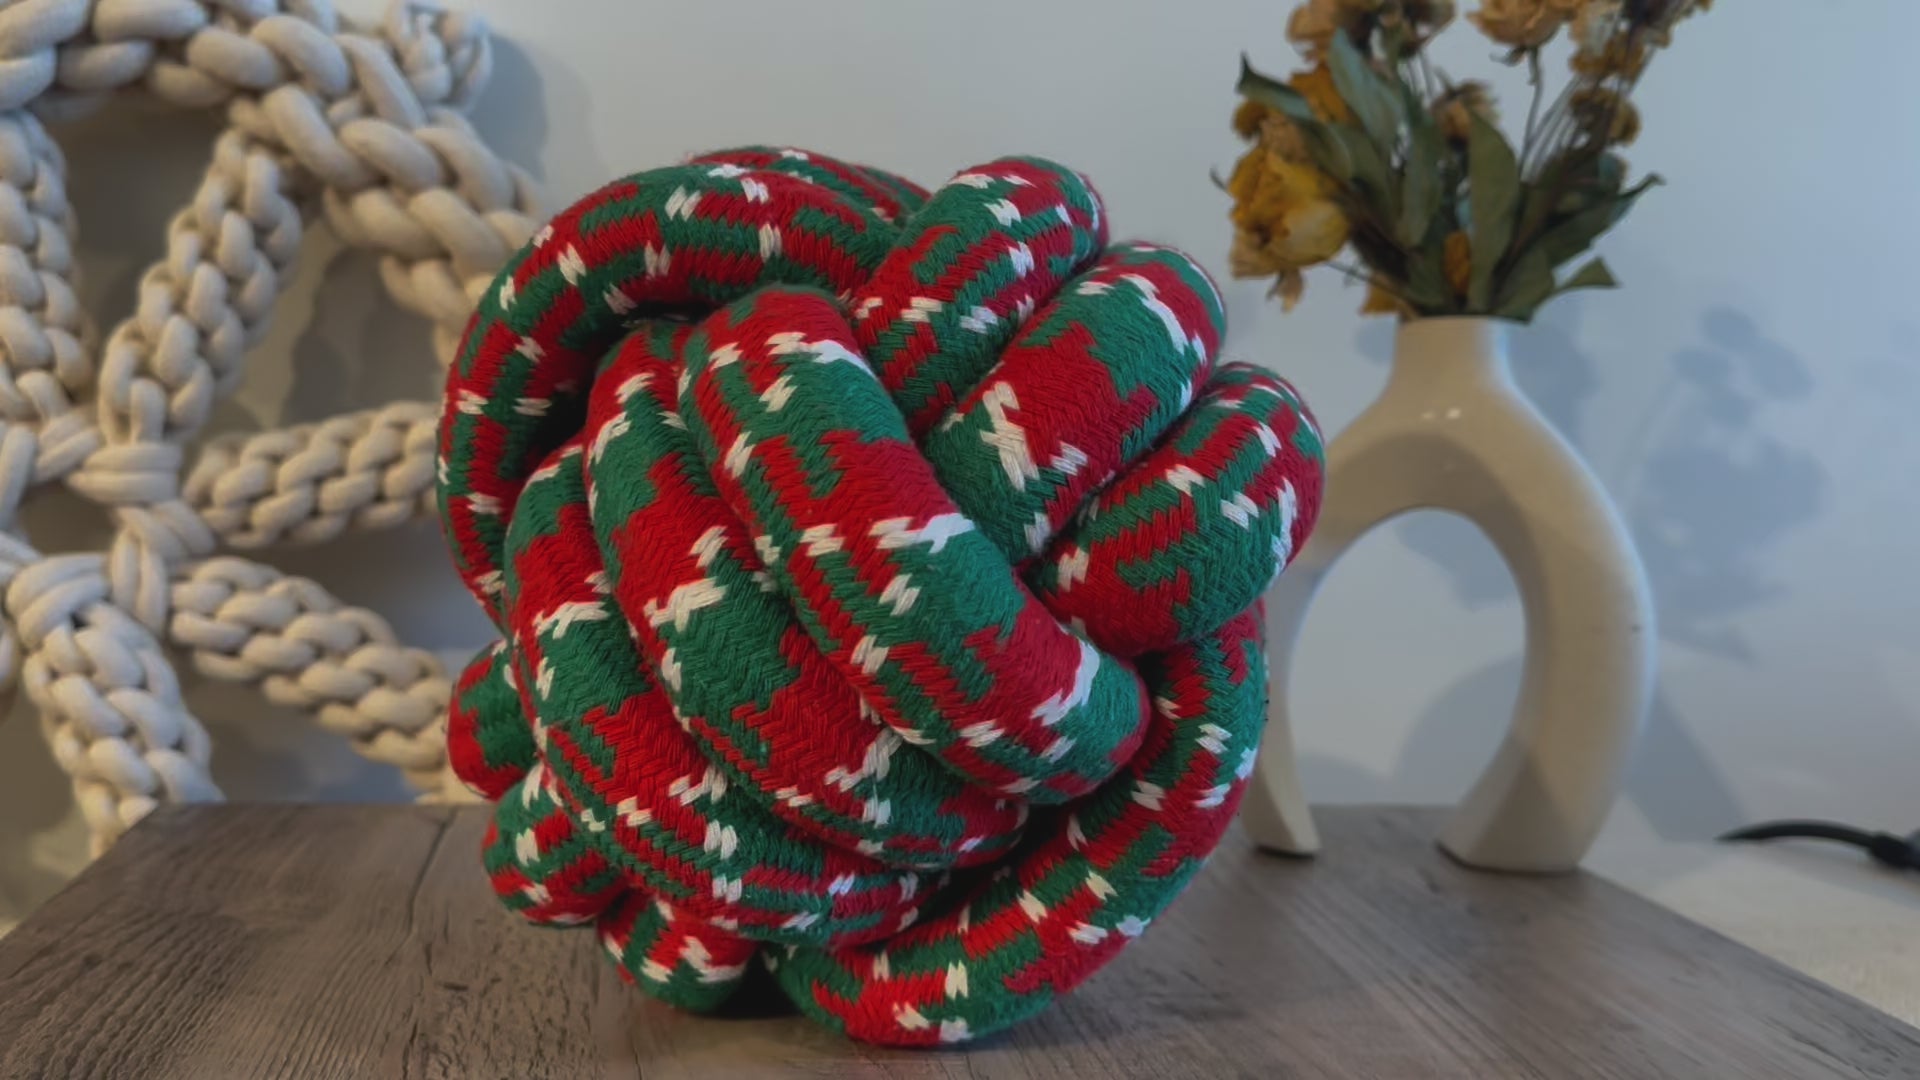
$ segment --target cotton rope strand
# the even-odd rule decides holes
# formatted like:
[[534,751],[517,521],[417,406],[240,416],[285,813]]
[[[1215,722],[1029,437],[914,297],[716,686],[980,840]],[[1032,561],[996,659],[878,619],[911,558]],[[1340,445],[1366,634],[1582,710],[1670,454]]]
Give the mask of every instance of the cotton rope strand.
[[1320,501],[1322,443],[1308,413],[1287,383],[1251,365],[1215,363],[1225,318],[1215,286],[1185,254],[1143,243],[1108,245],[1101,201],[1081,176],[1043,160],[1010,157],[964,172],[930,195],[894,175],[798,151],[745,148],[618,180],[563,212],[487,290],[450,373],[440,435],[441,513],[462,577],[504,634],[459,680],[449,721],[449,758],[462,779],[497,803],[483,861],[503,902],[537,923],[590,924],[624,975],[673,1005],[711,1010],[732,994],[756,956],[803,1012],[858,1039],[902,1045],[957,1041],[1005,1028],[1072,988],[1148,927],[1221,838],[1252,767],[1266,702],[1260,595],[1304,540]]

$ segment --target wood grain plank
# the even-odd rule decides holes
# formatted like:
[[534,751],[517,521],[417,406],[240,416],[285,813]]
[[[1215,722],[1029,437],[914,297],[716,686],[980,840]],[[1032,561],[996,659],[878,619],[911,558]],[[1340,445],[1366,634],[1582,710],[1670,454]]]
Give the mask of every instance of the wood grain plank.
[[1049,1080],[1084,1077],[1457,1078],[1920,1077],[1920,1032],[1589,875],[1533,879],[1472,873],[1445,860],[1430,843],[1437,816],[1424,810],[1343,808],[1321,814],[1327,854],[1309,863],[1261,856],[1233,835],[1194,886],[1137,946],[1050,1012],[1006,1035],[960,1051],[902,1052],[858,1046],[793,1017],[765,990],[719,1019],[678,1014],[625,987],[596,953],[590,934],[529,928],[495,905],[477,862],[485,811],[475,808],[256,806],[169,809],[155,815],[0,945],[0,1077],[776,1077]]

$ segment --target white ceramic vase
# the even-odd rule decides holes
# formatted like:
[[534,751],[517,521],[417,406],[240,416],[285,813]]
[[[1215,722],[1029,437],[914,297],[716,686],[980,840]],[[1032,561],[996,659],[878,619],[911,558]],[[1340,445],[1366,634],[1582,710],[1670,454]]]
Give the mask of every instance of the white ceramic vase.
[[1572,869],[1588,850],[1617,793],[1629,748],[1646,712],[1652,679],[1653,613],[1644,571],[1618,514],[1585,463],[1512,382],[1507,359],[1507,323],[1492,319],[1457,316],[1402,323],[1384,393],[1329,446],[1327,495],[1314,534],[1269,598],[1273,643],[1270,717],[1257,775],[1244,805],[1243,823],[1257,844],[1298,855],[1317,851],[1319,841],[1297,777],[1288,694],[1290,661],[1309,603],[1331,565],[1367,531],[1409,510],[1438,509],[1459,514],[1482,530],[1508,566],[1520,594],[1526,626],[1524,671],[1514,715],[1501,747],[1440,834],[1441,847],[1467,865],[1508,871],[1549,872]]

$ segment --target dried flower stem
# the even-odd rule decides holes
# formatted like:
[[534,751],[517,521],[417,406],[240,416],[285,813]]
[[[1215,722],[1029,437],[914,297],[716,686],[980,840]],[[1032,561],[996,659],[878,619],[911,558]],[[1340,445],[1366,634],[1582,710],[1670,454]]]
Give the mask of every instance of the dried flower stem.
[[1392,287],[1391,282],[1376,274],[1345,263],[1330,261],[1324,265],[1350,279],[1360,283],[1378,287],[1396,296],[1400,296],[1398,290]]
[[1533,147],[1539,111],[1544,91],[1544,81],[1539,47],[1528,50],[1529,79],[1531,86],[1531,99],[1524,134],[1522,148],[1522,160],[1530,153]]
[[1536,134],[1536,142],[1530,149],[1530,155],[1523,149],[1521,165],[1524,174],[1531,179],[1538,175],[1536,168],[1554,160],[1565,147],[1560,142],[1577,127],[1570,107],[1574,94],[1583,85],[1576,79],[1564,87],[1547,110]]
[[1427,101],[1431,102],[1437,99],[1440,93],[1440,88],[1445,80],[1437,77],[1425,50],[1423,41],[1416,54],[1421,72],[1423,87]]

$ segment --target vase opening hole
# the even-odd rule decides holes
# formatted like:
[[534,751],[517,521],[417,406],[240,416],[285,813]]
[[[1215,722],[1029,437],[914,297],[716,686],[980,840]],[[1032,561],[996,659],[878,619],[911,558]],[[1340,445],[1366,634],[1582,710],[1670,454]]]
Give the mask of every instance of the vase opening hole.
[[[1479,528],[1458,514],[1423,509],[1384,521],[1356,540],[1325,574],[1295,641],[1287,680],[1275,679],[1275,692],[1287,691],[1291,732],[1305,794],[1312,803],[1386,802],[1453,804],[1471,787],[1497,749],[1512,719],[1524,663],[1524,624],[1517,592],[1503,560]],[[1272,628],[1277,645],[1283,629],[1276,620]]]

